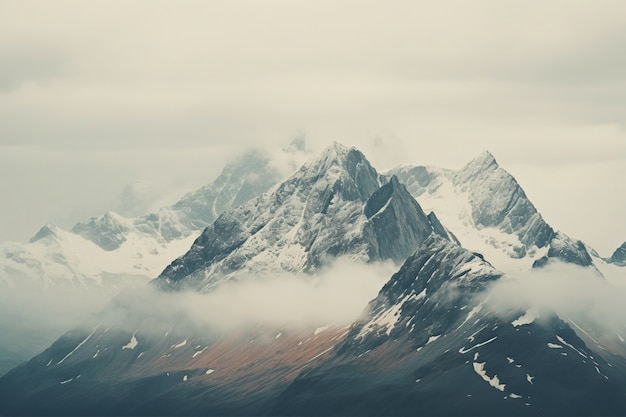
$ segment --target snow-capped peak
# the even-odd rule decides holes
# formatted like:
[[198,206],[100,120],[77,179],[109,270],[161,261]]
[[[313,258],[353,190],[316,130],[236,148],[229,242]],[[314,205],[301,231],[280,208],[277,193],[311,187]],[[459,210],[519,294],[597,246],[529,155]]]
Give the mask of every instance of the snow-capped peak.
[[58,231],[58,227],[54,222],[49,222],[39,230],[29,241],[29,243],[33,243],[44,238],[56,236]]
[[469,162],[462,170],[468,172],[481,172],[485,171],[489,169],[493,169],[498,167],[496,160],[492,153],[487,150],[485,150],[476,157]]
[[231,211],[226,212],[206,229],[187,254],[173,262],[160,276],[170,283],[200,283],[200,288],[211,289],[222,281],[242,272],[309,271],[315,270],[331,257],[347,255],[356,260],[365,261],[393,259],[400,262],[433,232],[442,234],[437,221],[426,216],[415,200],[395,177],[381,187],[383,180],[360,151],[335,143],[306,163],[288,179],[263,195]]

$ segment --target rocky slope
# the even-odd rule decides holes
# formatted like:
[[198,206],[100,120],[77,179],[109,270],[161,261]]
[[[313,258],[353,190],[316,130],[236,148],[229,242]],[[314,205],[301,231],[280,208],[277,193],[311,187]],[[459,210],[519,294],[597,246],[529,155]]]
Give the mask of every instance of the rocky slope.
[[545,265],[548,258],[590,266],[593,262],[585,246],[561,232],[557,233],[547,224],[513,176],[499,166],[492,154],[483,152],[459,170],[453,170],[421,166],[400,166],[389,171],[388,175],[396,175],[425,209],[434,211],[459,239],[463,246],[482,253],[499,268],[507,272],[523,271],[535,266]]
[[189,285],[207,290],[243,272],[264,273],[283,271],[294,273],[312,271],[334,257],[345,256],[364,262],[388,259],[400,262],[433,232],[449,238],[448,234],[434,214],[426,215],[401,183],[393,175],[387,183],[358,150],[335,143],[315,158],[305,164],[292,176],[265,194],[220,216],[194,243],[189,252],[169,265],[158,278],[163,284],[172,286]]
[[610,415],[626,413],[626,384],[624,359],[596,347],[588,347],[565,322],[549,311],[538,312],[513,309],[494,312],[484,291],[494,282],[501,279],[501,274],[480,257],[433,235],[405,263],[370,304],[364,317],[352,326],[349,333],[324,363],[303,373],[279,397],[271,412],[282,415]]

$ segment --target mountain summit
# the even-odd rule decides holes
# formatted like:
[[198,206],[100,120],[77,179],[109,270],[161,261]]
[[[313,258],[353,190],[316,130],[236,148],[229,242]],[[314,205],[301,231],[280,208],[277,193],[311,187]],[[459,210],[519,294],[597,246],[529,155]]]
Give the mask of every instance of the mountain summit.
[[376,171],[362,153],[356,149],[334,143],[305,164],[288,179],[254,200],[221,215],[211,226],[207,227],[188,252],[165,269],[158,279],[176,285],[194,282],[209,288],[232,275],[243,271],[264,273],[277,271],[300,272],[311,271],[321,266],[327,259],[346,255],[363,262],[390,259],[400,262],[433,232],[448,238],[448,234],[433,214],[426,215],[398,179],[393,177],[388,181]]

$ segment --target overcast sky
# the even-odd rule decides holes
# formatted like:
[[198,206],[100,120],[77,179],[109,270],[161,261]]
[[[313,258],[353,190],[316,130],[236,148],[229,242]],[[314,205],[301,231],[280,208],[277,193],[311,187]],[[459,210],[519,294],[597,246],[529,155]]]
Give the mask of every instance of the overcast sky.
[[162,202],[172,202],[183,193],[214,179],[227,158],[254,144],[279,149],[299,132],[305,132],[310,146],[316,150],[334,140],[361,148],[378,169],[400,163],[430,164],[456,169],[487,148],[504,168],[513,174],[551,225],[587,242],[607,256],[626,238],[626,131],[626,2],[622,1],[358,1],[47,1],[0,1],[0,240],[26,240],[49,220],[66,227],[111,208],[128,182],[142,180]]

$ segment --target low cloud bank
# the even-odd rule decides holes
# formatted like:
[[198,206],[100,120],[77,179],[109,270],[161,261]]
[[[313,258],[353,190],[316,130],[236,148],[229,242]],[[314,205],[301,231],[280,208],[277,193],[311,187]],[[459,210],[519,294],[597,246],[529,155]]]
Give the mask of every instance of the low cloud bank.
[[340,258],[330,266],[311,276],[303,274],[295,275],[286,273],[270,274],[241,274],[234,280],[226,282],[207,294],[189,291],[165,292],[152,287],[126,293],[116,299],[108,313],[107,320],[131,328],[139,327],[145,328],[145,320],[149,320],[151,328],[158,332],[171,325],[187,324],[226,331],[258,325],[274,327],[306,328],[313,326],[336,325],[349,325],[359,317],[370,300],[374,298],[396,269],[392,263],[363,264]]
[[513,309],[527,310],[531,309],[543,316],[555,312],[563,319],[573,324],[574,329],[578,326],[594,337],[626,339],[626,287],[616,286],[608,282],[592,269],[564,263],[554,263],[543,268],[520,273],[516,277],[501,279],[491,287],[488,294],[490,307],[497,313],[509,312]]

